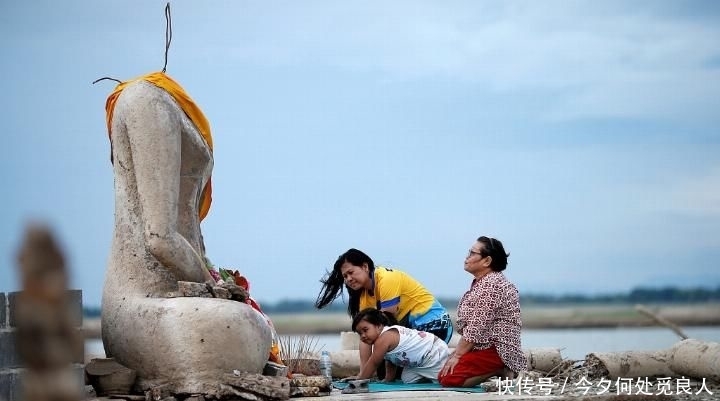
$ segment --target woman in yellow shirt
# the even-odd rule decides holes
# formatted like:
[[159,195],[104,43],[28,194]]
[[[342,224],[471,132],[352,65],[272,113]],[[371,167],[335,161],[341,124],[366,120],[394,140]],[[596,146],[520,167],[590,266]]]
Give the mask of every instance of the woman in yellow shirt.
[[[362,309],[373,308],[391,313],[401,325],[420,331],[431,333],[448,343],[453,335],[453,326],[448,312],[440,303],[422,284],[403,271],[375,265],[372,259],[362,251],[352,248],[338,257],[331,272],[327,273],[321,280],[322,288],[315,303],[316,308],[321,309],[334,301],[342,292],[344,286],[349,294],[348,314],[354,319]],[[360,342],[360,351],[361,369],[369,359],[372,350],[370,345]]]

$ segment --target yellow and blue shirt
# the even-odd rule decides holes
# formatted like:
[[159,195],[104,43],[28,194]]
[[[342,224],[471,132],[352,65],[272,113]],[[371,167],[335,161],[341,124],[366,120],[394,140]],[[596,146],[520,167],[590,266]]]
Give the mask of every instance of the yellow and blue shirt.
[[409,327],[414,328],[442,318],[447,312],[435,297],[415,279],[403,271],[377,266],[371,279],[373,283],[373,289],[363,291],[360,297],[360,310],[367,308],[383,309],[398,306],[396,317],[400,322],[407,317]]

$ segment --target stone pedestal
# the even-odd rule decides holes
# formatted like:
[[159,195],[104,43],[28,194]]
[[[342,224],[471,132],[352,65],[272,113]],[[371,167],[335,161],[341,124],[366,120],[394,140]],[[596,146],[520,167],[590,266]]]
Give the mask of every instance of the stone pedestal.
[[261,373],[267,361],[271,344],[271,329],[262,315],[246,304],[230,300],[191,297],[169,298],[143,298],[126,296],[112,304],[105,299],[102,321],[102,335],[107,355],[127,367],[137,371],[136,390],[144,390],[161,385],[168,385],[171,392],[212,395],[216,391],[223,375],[238,370],[250,373]]

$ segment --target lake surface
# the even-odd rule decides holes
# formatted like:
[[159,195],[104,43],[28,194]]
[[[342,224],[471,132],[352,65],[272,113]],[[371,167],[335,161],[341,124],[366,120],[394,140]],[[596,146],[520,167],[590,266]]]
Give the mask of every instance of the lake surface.
[[[669,348],[680,340],[679,336],[669,329],[662,327],[635,327],[631,328],[547,329],[523,330],[522,335],[523,348],[549,347],[560,348],[563,358],[579,360],[584,359],[587,354],[594,352],[649,351],[659,350]],[[683,328],[684,333],[691,338],[707,341],[720,342],[720,326],[702,327]]]
[[[584,359],[586,355],[592,352],[650,351],[669,348],[681,339],[669,329],[662,327],[634,327],[632,328],[550,329],[527,329],[522,332],[522,348],[534,348],[545,347],[560,348],[562,357],[567,359],[580,360]],[[720,342],[720,326],[698,327],[682,328],[689,337],[707,341]],[[336,335],[317,335],[317,348],[332,351],[340,350],[340,334]],[[104,353],[101,340],[97,339],[86,340],[86,357],[103,357]]]

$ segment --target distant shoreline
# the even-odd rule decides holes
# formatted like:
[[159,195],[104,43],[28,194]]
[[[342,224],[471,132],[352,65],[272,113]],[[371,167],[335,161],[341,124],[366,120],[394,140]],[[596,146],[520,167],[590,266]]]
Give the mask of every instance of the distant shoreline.
[[[654,320],[638,312],[633,305],[576,305],[572,306],[537,306],[525,307],[522,311],[523,329],[564,329],[626,327],[647,327],[660,326]],[[299,313],[274,313],[269,315],[279,335],[313,334],[333,334],[350,330],[351,320],[345,313],[303,312]],[[663,305],[647,305],[651,310],[659,316],[681,327],[700,326],[720,326],[720,303],[701,303],[703,304]],[[97,338],[101,336],[99,318],[84,318],[83,331],[86,338]]]

